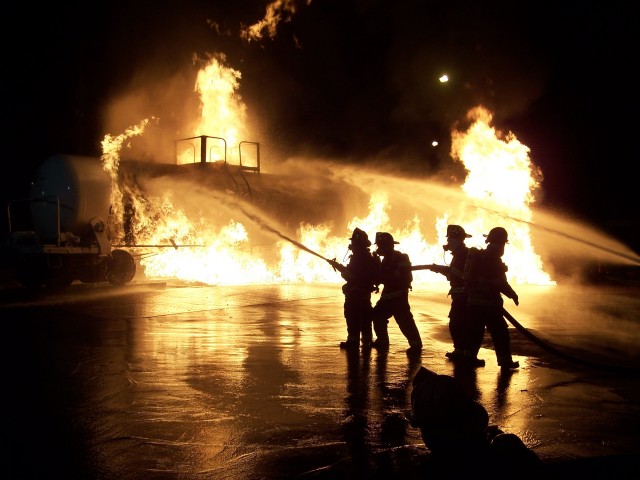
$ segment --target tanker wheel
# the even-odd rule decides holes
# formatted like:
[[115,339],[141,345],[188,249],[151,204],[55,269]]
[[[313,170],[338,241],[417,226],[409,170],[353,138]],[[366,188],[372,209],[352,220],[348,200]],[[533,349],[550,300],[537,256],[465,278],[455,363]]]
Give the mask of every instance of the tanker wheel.
[[107,266],[107,278],[108,282],[114,285],[124,285],[130,282],[134,278],[136,270],[134,257],[130,253],[124,250],[115,249],[111,253],[111,257]]

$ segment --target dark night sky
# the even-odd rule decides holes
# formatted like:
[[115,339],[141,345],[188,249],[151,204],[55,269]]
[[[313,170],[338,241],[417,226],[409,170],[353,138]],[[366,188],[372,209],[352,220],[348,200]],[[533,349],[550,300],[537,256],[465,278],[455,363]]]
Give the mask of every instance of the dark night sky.
[[[251,115],[260,118],[264,135],[259,141],[286,156],[308,154],[364,162],[376,156],[393,159],[420,173],[433,174],[450,162],[445,145],[437,155],[428,149],[426,140],[437,134],[445,140],[453,123],[463,119],[467,110],[480,103],[492,110],[496,128],[512,132],[531,149],[531,158],[544,172],[544,205],[592,221],[617,235],[637,250],[639,213],[636,188],[635,112],[639,103],[635,75],[637,17],[621,2],[478,2],[411,0],[327,0],[299,1],[296,13],[279,24],[276,37],[248,43],[239,38],[240,25],[251,25],[263,18],[267,1],[212,1],[50,2],[36,8],[17,1],[3,1],[2,16],[11,27],[3,30],[2,129],[4,133],[3,165],[14,173],[3,175],[3,200],[25,195],[34,167],[47,156],[58,153],[98,155],[105,132],[104,114],[111,101],[152,78],[156,82],[192,68],[192,55],[225,52],[229,65],[242,72],[240,93]],[[445,92],[435,79],[445,70],[452,79]]]

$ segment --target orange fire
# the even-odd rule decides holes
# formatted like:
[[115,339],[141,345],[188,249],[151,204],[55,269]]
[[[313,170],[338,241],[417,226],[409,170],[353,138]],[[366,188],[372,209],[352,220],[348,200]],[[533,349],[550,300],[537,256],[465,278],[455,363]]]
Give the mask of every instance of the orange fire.
[[[241,98],[237,93],[241,76],[240,72],[224,65],[225,57],[221,54],[213,58],[198,72],[195,89],[201,99],[201,110],[199,116],[190,128],[194,132],[193,136],[206,135],[210,132],[216,132],[215,136],[206,152],[205,162],[220,162],[229,161],[237,163],[239,158],[239,152],[235,149],[224,148],[228,145],[237,146],[240,140],[246,137],[246,107]],[[193,151],[194,145],[187,144],[182,151],[178,152],[178,164],[194,163]],[[225,158],[228,151],[230,158]]]
[[[297,7],[295,2],[291,0],[274,0],[267,5],[264,18],[251,26],[245,27],[241,33],[242,38],[249,42],[258,40],[262,38],[265,30],[270,38],[274,38],[276,34],[277,28],[280,22],[284,21],[296,12]],[[307,4],[311,4],[311,0],[307,0]]]
[[503,135],[490,126],[492,115],[485,108],[479,107],[469,112],[469,118],[476,120],[466,132],[453,132],[452,155],[462,161],[468,172],[467,177],[462,189],[468,197],[477,203],[480,210],[484,210],[492,215],[476,215],[472,218],[464,218],[459,221],[467,230],[488,232],[493,226],[503,226],[509,233],[509,242],[503,258],[509,269],[509,277],[517,283],[546,284],[554,283],[544,271],[540,257],[534,252],[529,225],[532,219],[532,212],[529,206],[534,202],[533,191],[540,186],[537,178],[541,178],[540,172],[533,167],[528,156],[530,149],[518,141],[513,133]]
[[[345,177],[357,176],[365,186],[370,202],[365,216],[354,216],[345,225],[300,223],[293,239],[308,249],[307,251],[277,235],[271,236],[271,244],[250,238],[256,227],[229,205],[242,200],[228,197],[229,193],[207,191],[204,187],[185,184],[185,180],[155,179],[153,194],[118,185],[119,153],[129,137],[144,134],[145,120],[118,137],[107,136],[103,144],[103,165],[113,175],[114,206],[122,204],[117,198],[126,198],[135,212],[133,227],[137,245],[155,245],[151,250],[139,249],[140,263],[147,278],[167,278],[222,285],[304,282],[342,283],[342,279],[323,258],[346,262],[348,239],[355,226],[366,231],[372,240],[376,231],[388,231],[401,243],[397,248],[409,254],[414,264],[441,263],[448,261],[442,249],[447,223],[461,224],[474,237],[466,243],[470,246],[484,246],[483,235],[496,225],[508,229],[509,237],[504,259],[509,266],[508,276],[514,283],[553,284],[532,244],[528,224],[531,218],[530,206],[539,176],[528,159],[529,150],[511,134],[504,136],[490,126],[491,114],[480,106],[469,113],[473,123],[466,132],[453,131],[452,156],[462,162],[468,171],[467,179],[457,192],[432,182],[410,181],[361,170]],[[244,126],[246,108],[236,93],[240,73],[223,66],[223,58],[215,58],[199,72],[196,88],[202,103],[200,116],[194,123],[193,136],[214,132],[236,143],[248,129]],[[421,203],[429,196],[454,196],[434,207],[436,214],[427,215]],[[415,273],[415,283],[443,282],[443,276],[424,270]],[[215,161],[215,153],[208,153],[207,161]],[[121,219],[124,208],[112,212]],[[395,218],[396,212],[402,212],[403,218]]]

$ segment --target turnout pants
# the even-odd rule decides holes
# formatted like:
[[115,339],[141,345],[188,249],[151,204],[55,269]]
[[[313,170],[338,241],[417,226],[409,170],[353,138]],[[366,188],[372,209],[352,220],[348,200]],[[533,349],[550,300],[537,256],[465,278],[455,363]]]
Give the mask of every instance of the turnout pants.
[[370,294],[356,295],[350,295],[345,297],[344,308],[344,316],[346,321],[347,331],[347,341],[358,343],[361,338],[364,345],[372,342],[372,306]]
[[[502,304],[498,305],[472,305],[469,306],[469,312],[471,320],[477,323],[473,348],[476,354],[480,349],[483,339],[485,326],[490,334],[493,343],[498,364],[509,364],[512,360],[512,356],[510,346],[510,335],[508,330],[508,326],[502,312]],[[483,332],[480,336],[480,328]]]
[[393,316],[400,329],[401,332],[407,340],[410,346],[422,346],[421,338],[409,305],[407,293],[396,297],[388,298],[381,297],[373,308],[372,315],[373,321],[373,325],[378,341],[386,343],[389,343],[388,328],[388,320]]

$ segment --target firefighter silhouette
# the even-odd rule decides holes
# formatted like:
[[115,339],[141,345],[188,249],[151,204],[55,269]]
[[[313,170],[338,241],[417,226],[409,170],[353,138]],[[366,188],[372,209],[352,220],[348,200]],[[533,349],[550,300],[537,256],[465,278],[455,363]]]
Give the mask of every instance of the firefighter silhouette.
[[[474,325],[469,322],[467,296],[463,276],[469,249],[465,244],[465,240],[472,237],[465,232],[464,228],[458,225],[448,225],[446,234],[447,242],[443,247],[444,251],[449,251],[452,255],[450,265],[427,265],[428,269],[445,276],[449,282],[450,288],[448,293],[451,297],[451,305],[449,313],[449,330],[453,344],[453,351],[445,353],[448,359],[473,366],[484,366],[484,361],[477,358],[471,338],[478,338],[478,332],[471,331]],[[480,335],[485,331],[483,326]]]
[[484,249],[470,248],[463,277],[466,285],[470,321],[475,325],[473,330],[472,347],[476,355],[479,350],[483,339],[485,326],[490,333],[493,343],[498,364],[504,370],[519,368],[519,363],[512,360],[508,327],[503,315],[503,295],[513,300],[515,305],[519,305],[518,295],[507,281],[506,273],[508,268],[501,259],[504,253],[505,245],[508,241],[507,231],[501,227],[494,227],[486,236],[485,242],[489,245]]
[[376,252],[382,259],[376,283],[383,286],[380,297],[372,310],[373,327],[377,337],[373,344],[374,349],[387,350],[389,346],[388,325],[388,320],[393,316],[401,331],[409,343],[409,353],[422,350],[422,341],[410,308],[408,297],[413,279],[409,255],[394,249],[397,243],[388,232],[377,232],[375,240],[377,247]]
[[344,313],[347,329],[347,340],[340,343],[340,347],[348,349],[358,348],[361,341],[363,347],[371,347],[372,339],[372,321],[371,316],[372,310],[371,293],[377,290],[374,280],[378,270],[380,262],[378,258],[373,256],[369,249],[371,244],[366,233],[359,228],[355,228],[351,237],[349,248],[352,252],[346,266],[333,260],[329,262],[341,275],[346,282],[342,287],[344,298]]

